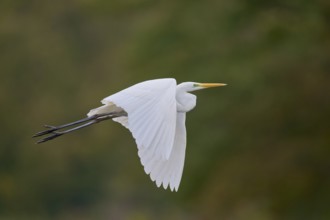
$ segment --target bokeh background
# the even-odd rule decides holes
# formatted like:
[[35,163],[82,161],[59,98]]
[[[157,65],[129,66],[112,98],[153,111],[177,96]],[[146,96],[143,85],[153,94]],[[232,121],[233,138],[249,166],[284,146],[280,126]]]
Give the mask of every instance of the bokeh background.
[[[109,219],[145,220],[152,219],[220,219],[241,220],[330,219],[330,5],[328,0],[279,0],[271,1],[249,0],[160,1],[142,0],[76,0],[72,1],[2,0],[0,4],[0,135],[0,219],[62,219],[66,220]],[[36,145],[31,136],[41,129],[43,124],[60,124],[82,118],[92,108],[99,106],[102,98],[138,82],[162,77],[175,77],[177,81],[220,82],[228,83],[228,87],[198,91],[198,105],[187,117],[188,142],[184,174],[179,191],[175,193],[155,186],[144,172],[138,158],[135,143],[129,132],[119,124],[108,121],[41,145]]]

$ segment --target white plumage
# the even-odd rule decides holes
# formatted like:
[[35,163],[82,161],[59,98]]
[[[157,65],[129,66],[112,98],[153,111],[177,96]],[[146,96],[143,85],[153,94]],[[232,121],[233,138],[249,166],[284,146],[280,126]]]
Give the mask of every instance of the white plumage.
[[[116,110],[119,111],[118,107],[127,112],[127,116],[112,119],[120,123],[130,130],[136,142],[140,159],[146,173],[150,175],[151,179],[156,182],[158,187],[163,183],[165,190],[169,184],[171,190],[178,190],[182,174],[186,143],[185,118],[185,114],[181,113],[180,120],[177,121],[176,94],[176,83],[175,79],[160,79],[156,80],[152,80],[139,83],[119,92],[105,98],[101,102],[105,105],[89,112],[87,116],[90,116]],[[177,135],[174,134],[178,131]],[[176,149],[173,149],[174,145]]]
[[89,117],[96,114],[100,114],[113,111],[117,111],[124,110],[128,115],[112,119],[120,123],[124,126],[129,129],[135,139],[138,149],[138,154],[142,164],[146,173],[150,175],[151,180],[156,182],[158,187],[162,185],[165,189],[169,186],[171,190],[178,190],[182,175],[184,164],[186,144],[186,133],[185,122],[186,112],[195,107],[196,103],[196,97],[187,92],[209,87],[219,86],[219,84],[203,84],[190,82],[181,84],[177,86],[175,79],[170,78],[151,80],[139,83],[103,99],[102,102],[104,105],[96,109],[91,110],[88,114]]
[[174,140],[176,120],[176,101],[175,97],[176,91],[176,81],[173,79],[162,79],[158,80],[152,80],[137,84],[103,99],[102,103],[106,105],[114,104],[128,113],[127,122],[128,123],[123,125],[128,127],[136,141],[139,150],[147,149],[152,152],[154,152],[154,156],[161,159],[169,159]]

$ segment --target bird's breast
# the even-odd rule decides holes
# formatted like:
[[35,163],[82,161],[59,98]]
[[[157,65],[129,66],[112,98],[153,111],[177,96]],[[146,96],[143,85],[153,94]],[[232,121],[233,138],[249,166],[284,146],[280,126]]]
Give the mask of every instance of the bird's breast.
[[179,112],[188,112],[192,110],[196,105],[196,97],[195,95],[188,93],[183,94],[185,95],[176,96],[177,110]]

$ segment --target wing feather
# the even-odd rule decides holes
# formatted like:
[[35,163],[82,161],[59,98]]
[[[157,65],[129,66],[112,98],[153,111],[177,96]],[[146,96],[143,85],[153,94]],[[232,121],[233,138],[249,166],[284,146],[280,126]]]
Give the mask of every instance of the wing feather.
[[149,148],[154,147],[149,145],[145,137],[146,136],[144,136],[148,129],[153,129],[155,125],[155,112],[152,110],[154,109],[145,109],[144,113],[142,115],[140,114],[135,116],[134,114],[132,117],[135,117],[140,119],[135,121],[137,127],[139,127],[139,131],[138,129],[135,133],[136,138],[137,137],[139,137],[139,139],[135,140],[139,143],[138,146],[140,148],[144,148],[145,146],[149,146]]
[[139,150],[139,154],[142,164],[144,165],[145,171],[148,175],[150,172],[150,177],[152,181],[156,181],[157,186],[163,185],[165,189],[169,186],[171,190],[178,190],[181,180],[184,164],[186,144],[185,114],[182,112],[177,113],[176,131],[175,138],[172,151],[168,160],[160,158],[153,157],[148,150]]
[[160,129],[163,128],[162,124],[162,120],[161,116],[158,115],[160,114],[157,114],[153,117],[154,121],[149,123],[152,123],[152,126],[149,126],[145,131],[142,137],[146,142],[146,143],[147,146],[151,146],[151,148],[156,148],[156,146],[157,146],[155,142],[157,141],[160,136],[161,135],[157,135]]
[[[170,155],[173,145],[175,133],[176,111],[176,101],[175,97],[176,91],[176,83],[175,79],[158,79],[156,80],[150,80],[132,86],[108,97],[102,100],[102,103],[106,104],[110,102],[123,109],[127,112],[128,116],[127,126],[135,139],[139,150],[144,148],[154,150],[156,157],[160,157],[164,159],[168,159]],[[158,130],[158,124],[164,128],[162,128],[163,132],[150,132],[151,131]],[[154,135],[152,136],[145,132],[147,131]],[[164,134],[166,134],[166,138],[161,138]],[[158,144],[156,146],[155,144],[156,140]]]

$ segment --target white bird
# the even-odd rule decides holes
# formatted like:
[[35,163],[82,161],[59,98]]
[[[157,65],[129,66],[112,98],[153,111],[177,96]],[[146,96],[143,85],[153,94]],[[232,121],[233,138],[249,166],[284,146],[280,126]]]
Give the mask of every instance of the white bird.
[[[50,129],[37,133],[34,137],[50,134],[50,136],[40,140],[36,143],[41,143],[53,139],[62,135],[99,122],[104,120],[111,119],[121,124],[131,132],[134,138],[138,148],[138,154],[145,171],[156,184],[159,188],[162,184],[165,189],[169,186],[172,192],[178,190],[182,175],[184,164],[186,144],[186,130],[185,125],[186,113],[193,109],[196,105],[196,96],[190,93],[197,90],[227,85],[222,83],[208,83],[186,82],[177,85],[176,80],[172,78],[165,78],[146,81],[139,83],[105,98],[101,101],[103,106],[93,109],[87,114],[87,118],[67,124],[59,126],[54,126],[44,125]],[[62,131],[62,129],[74,125],[78,126]]]

